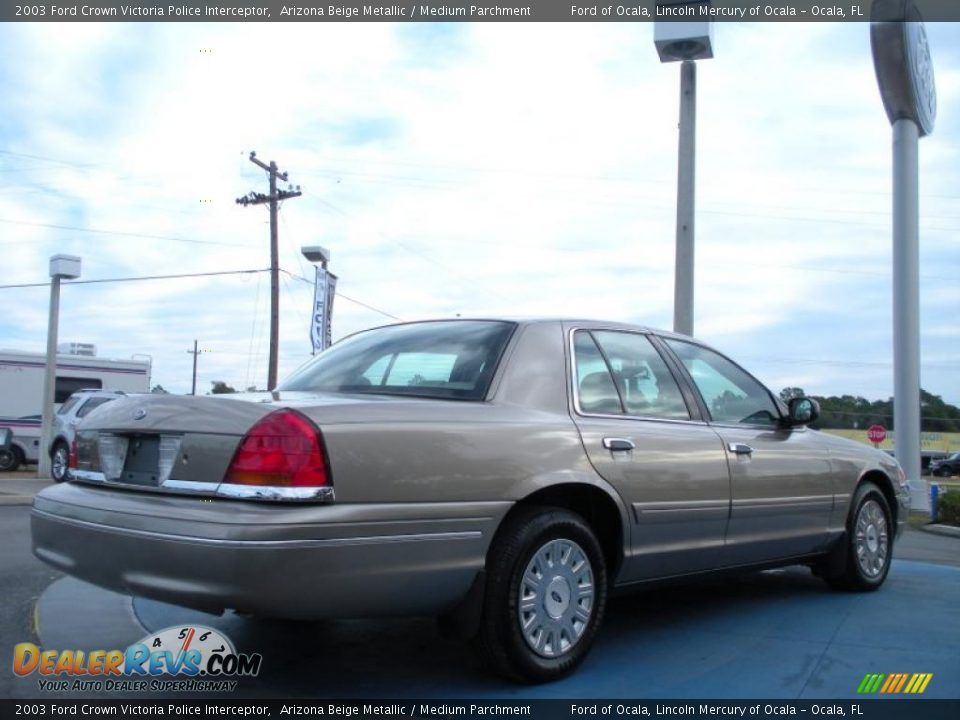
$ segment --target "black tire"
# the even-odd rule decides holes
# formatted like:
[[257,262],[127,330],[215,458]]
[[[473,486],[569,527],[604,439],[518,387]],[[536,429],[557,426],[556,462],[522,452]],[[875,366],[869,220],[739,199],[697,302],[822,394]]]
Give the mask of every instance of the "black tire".
[[951,477],[954,473],[953,468],[948,466],[944,466],[937,470],[936,475],[940,477]]
[[[580,516],[563,509],[551,507],[530,507],[520,511],[509,519],[495,537],[488,554],[486,570],[487,580],[478,641],[482,652],[494,670],[512,679],[527,682],[543,682],[557,679],[573,671],[588,654],[604,616],[608,590],[606,564],[601,548],[592,530]],[[528,571],[545,575],[546,584],[534,585],[523,580]],[[530,598],[523,603],[521,593]],[[526,622],[526,632],[520,625]]]
[[9,447],[11,448],[0,449],[0,472],[11,472],[16,470],[20,467],[22,460],[20,453],[16,447]]
[[54,445],[51,454],[51,475],[52,479],[59,483],[64,481],[67,477],[67,473],[69,458],[69,448],[64,440],[58,440]]
[[894,530],[891,511],[885,496],[873,482],[864,482],[856,489],[847,523],[847,529],[836,552],[841,553],[834,572],[824,575],[824,579],[835,589],[851,591],[874,591],[882,585],[889,571],[893,548]]

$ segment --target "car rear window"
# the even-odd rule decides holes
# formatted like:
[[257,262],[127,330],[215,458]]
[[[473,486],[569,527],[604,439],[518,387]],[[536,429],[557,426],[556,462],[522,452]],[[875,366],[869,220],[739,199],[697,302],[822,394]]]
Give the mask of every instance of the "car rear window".
[[515,327],[514,323],[498,321],[476,321],[461,320],[404,324],[379,328],[356,334],[336,344],[300,369],[280,386],[279,390],[411,395],[423,397],[481,400],[485,397],[502,353]]

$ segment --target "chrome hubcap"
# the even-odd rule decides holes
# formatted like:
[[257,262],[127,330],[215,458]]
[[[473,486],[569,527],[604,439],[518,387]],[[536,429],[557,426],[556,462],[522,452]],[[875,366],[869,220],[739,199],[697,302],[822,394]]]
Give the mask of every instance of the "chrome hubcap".
[[518,600],[518,618],[522,635],[530,648],[542,657],[553,658],[566,653],[579,641],[587,627],[593,611],[594,591],[592,566],[583,549],[575,542],[563,539],[549,541],[536,551],[526,567],[520,584]]
[[863,573],[870,578],[878,577],[883,571],[888,561],[889,543],[887,521],[880,504],[875,500],[869,499],[861,507],[856,518],[855,533],[855,549],[859,566]]
[[54,454],[52,466],[55,476],[59,478],[64,475],[67,467],[67,452],[62,448],[58,448]]

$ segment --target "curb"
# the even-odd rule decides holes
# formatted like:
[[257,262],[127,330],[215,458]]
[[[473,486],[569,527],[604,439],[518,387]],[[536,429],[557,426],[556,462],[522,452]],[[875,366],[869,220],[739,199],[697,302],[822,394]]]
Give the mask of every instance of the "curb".
[[33,504],[33,495],[6,495],[0,494],[0,506],[28,506]]
[[942,524],[929,524],[918,527],[918,529],[923,532],[948,537],[960,538],[960,527]]

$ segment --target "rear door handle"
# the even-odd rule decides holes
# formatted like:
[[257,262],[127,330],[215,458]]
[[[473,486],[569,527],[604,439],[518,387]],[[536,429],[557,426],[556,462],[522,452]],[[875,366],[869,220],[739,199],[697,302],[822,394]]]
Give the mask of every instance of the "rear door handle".
[[622,452],[634,450],[635,445],[632,441],[628,439],[609,437],[605,437],[603,440],[603,447],[613,452]]
[[740,443],[728,443],[728,447],[729,451],[735,454],[740,455],[751,455],[753,452],[753,448],[748,445]]

